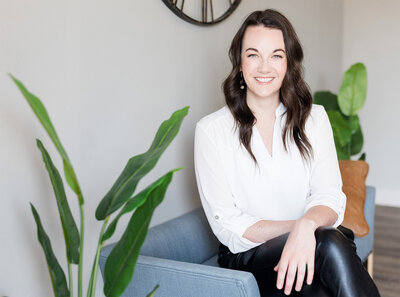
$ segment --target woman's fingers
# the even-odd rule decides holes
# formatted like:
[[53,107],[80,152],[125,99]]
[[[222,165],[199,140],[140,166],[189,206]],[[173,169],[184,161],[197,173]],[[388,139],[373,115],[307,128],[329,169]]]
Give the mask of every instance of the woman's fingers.
[[283,261],[282,262],[282,258],[278,265],[277,283],[276,282],[277,287],[279,290],[283,288],[283,285],[285,281],[285,279],[288,263]]
[[312,257],[307,263],[307,284],[310,285],[312,284],[312,282],[314,274],[314,257]]
[[297,268],[297,264],[290,264],[287,270],[287,272],[285,284],[285,288],[284,292],[286,295],[290,295],[296,275]]
[[[314,273],[314,258],[312,257],[307,260],[303,259],[298,261],[292,258],[290,262],[286,261],[287,260],[282,257],[278,264],[274,267],[274,271],[277,271],[277,281],[276,285],[279,290],[285,287],[284,292],[287,296],[291,293],[293,286],[296,291],[301,291],[305,278],[307,268],[307,284],[311,285]],[[296,284],[294,284],[295,278],[296,280]]]
[[305,275],[306,267],[305,263],[302,263],[298,265],[297,272],[297,277],[295,289],[296,291],[300,291],[302,287]]

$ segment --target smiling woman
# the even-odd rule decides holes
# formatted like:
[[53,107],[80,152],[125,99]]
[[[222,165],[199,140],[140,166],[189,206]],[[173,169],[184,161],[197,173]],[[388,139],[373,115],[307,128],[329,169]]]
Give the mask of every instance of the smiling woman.
[[290,295],[293,290],[301,292],[293,296],[346,297],[377,297],[380,293],[356,254],[352,231],[341,226],[346,202],[336,154],[332,131],[326,112],[321,106],[313,105],[310,91],[304,80],[302,67],[303,51],[295,31],[286,17],[273,9],[251,13],[237,32],[232,42],[229,53],[233,67],[223,86],[227,106],[203,118],[197,123],[195,138],[195,166],[197,183],[202,204],[212,230],[221,243],[218,262],[222,267],[248,271],[254,274],[262,296],[275,296]]

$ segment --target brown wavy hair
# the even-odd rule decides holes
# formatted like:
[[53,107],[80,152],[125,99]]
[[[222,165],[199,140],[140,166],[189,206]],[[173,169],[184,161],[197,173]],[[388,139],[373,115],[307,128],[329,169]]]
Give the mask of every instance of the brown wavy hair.
[[232,41],[229,52],[229,56],[232,63],[232,71],[222,84],[226,102],[235,120],[235,127],[239,129],[239,138],[240,142],[247,150],[257,165],[257,161],[251,149],[250,144],[252,133],[252,128],[255,124],[256,118],[247,104],[246,97],[246,87],[240,90],[240,83],[241,79],[240,75],[242,42],[246,29],[250,26],[262,26],[280,30],[283,34],[284,41],[287,59],[287,71],[283,80],[279,95],[280,102],[286,107],[286,122],[282,134],[283,141],[285,150],[287,151],[288,141],[294,141],[298,148],[303,159],[310,160],[313,155],[312,147],[305,133],[305,123],[311,111],[312,105],[312,96],[308,86],[304,80],[302,63],[303,59],[303,51],[295,30],[287,18],[277,11],[272,9],[268,9],[263,11],[256,11],[250,14],[239,29]]

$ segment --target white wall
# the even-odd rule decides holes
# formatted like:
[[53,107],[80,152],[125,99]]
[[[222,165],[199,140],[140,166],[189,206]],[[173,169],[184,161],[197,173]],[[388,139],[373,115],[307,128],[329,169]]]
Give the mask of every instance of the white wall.
[[[177,138],[161,159],[153,172],[139,185],[139,189],[172,168],[186,165],[186,169],[176,174],[163,203],[156,211],[152,224],[163,222],[199,206],[193,168],[193,134],[195,124],[201,117],[224,105],[220,85],[230,69],[227,53],[232,37],[247,14],[254,10],[270,7],[280,10],[292,21],[304,46],[306,57],[306,78],[313,90],[338,88],[340,84],[342,53],[342,1],[304,0],[300,1],[278,0],[266,2],[262,0],[244,0],[232,16],[220,24],[207,28],[194,26],[179,19],[159,0],[135,1],[129,0],[99,1],[1,0],[0,5],[0,187],[0,296],[51,296],[51,287],[42,251],[36,239],[35,228],[29,206],[29,200],[34,203],[50,236],[59,259],[63,263],[64,250],[59,223],[51,187],[34,140],[41,138],[59,168],[61,163],[57,153],[27,104],[6,73],[10,72],[23,81],[29,89],[43,100],[74,166],[86,198],[86,212],[85,275],[88,276],[100,225],[94,218],[95,207],[121,171],[128,158],[147,149],[159,124],[178,108],[190,105],[190,111]],[[78,210],[74,197],[69,190],[71,207],[77,218]]]
[[371,0],[345,0],[344,4],[343,47],[343,71],[347,70],[351,64],[361,61],[366,65],[368,74],[368,88],[366,104],[360,113],[361,122],[364,134],[366,155],[370,166],[368,183],[377,187],[377,203],[382,204],[400,206],[400,176],[399,172],[400,164],[400,136],[399,127],[400,97],[398,88],[400,84],[400,77],[399,73],[400,65],[400,2],[396,0],[375,1]]

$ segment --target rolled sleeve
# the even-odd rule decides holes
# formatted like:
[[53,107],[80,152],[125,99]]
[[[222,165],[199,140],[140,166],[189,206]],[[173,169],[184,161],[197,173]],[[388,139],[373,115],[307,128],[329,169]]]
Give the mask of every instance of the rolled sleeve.
[[236,207],[223,166],[221,156],[221,147],[217,146],[214,140],[215,136],[209,136],[199,122],[196,126],[194,152],[195,170],[199,194],[206,216],[213,231],[220,242],[225,245],[234,253],[243,252],[261,244],[250,241],[243,237],[244,232],[252,225],[261,220],[261,218],[244,213]]
[[316,127],[315,141],[313,147],[314,158],[312,162],[310,184],[310,194],[307,199],[307,203],[305,209],[306,213],[312,206],[323,205],[329,207],[337,213],[337,219],[333,226],[336,227],[343,221],[346,203],[346,197],[342,190],[342,181],[336,152],[332,129],[325,109],[321,106],[317,106],[317,111],[313,117],[314,124]]

